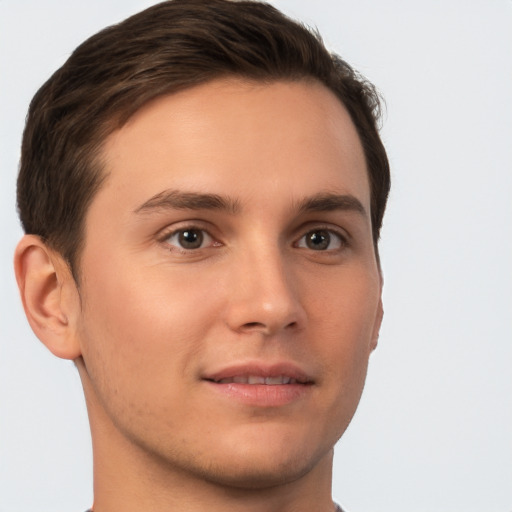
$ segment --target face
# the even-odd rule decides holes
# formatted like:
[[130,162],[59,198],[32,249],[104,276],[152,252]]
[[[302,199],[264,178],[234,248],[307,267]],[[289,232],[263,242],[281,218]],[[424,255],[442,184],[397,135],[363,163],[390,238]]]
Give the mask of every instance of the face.
[[215,481],[238,485],[267,485],[294,480],[325,461],[354,414],[363,387],[369,355],[376,342],[381,316],[381,283],[372,240],[369,187],[363,150],[347,111],[325,86],[308,82],[257,84],[232,79],[213,82],[156,100],[144,107],[106,141],[103,158],[108,176],[87,212],[85,247],[80,261],[82,306],[77,330],[84,362],[82,371],[93,427],[98,433],[176,468]]

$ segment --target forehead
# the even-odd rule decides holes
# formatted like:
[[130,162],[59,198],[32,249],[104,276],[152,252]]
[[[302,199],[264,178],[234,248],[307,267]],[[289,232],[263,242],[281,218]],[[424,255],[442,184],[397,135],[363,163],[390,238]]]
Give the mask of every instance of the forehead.
[[242,201],[257,198],[258,194],[265,195],[267,201],[284,201],[318,192],[352,193],[369,209],[369,188],[364,153],[355,128],[346,109],[330,90],[315,81],[256,83],[233,78],[210,82],[178,93],[157,98],[136,112],[125,125],[107,138],[103,151],[103,159],[108,176],[94,203],[106,195],[114,195],[132,211],[146,199],[168,188],[231,195]]

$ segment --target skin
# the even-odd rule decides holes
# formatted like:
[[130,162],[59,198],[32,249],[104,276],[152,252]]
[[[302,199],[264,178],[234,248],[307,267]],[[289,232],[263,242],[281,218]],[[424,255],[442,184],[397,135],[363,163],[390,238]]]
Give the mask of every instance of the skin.
[[[129,511],[291,511],[332,510],[331,477],[333,447],[350,422],[362,393],[370,352],[375,348],[382,316],[381,279],[372,239],[369,187],[363,149],[347,111],[330,91],[315,82],[278,82],[266,85],[225,78],[149,102],[106,140],[102,157],[108,176],[87,212],[84,250],[80,259],[80,282],[78,288],[61,258],[34,236],[25,236],[16,250],[16,271],[25,309],[35,333],[57,356],[75,360],[82,378],[92,430],[95,478],[95,512]],[[301,370],[308,380],[291,399],[281,404],[266,386],[255,402],[226,395],[224,387],[206,379],[229,366],[251,364],[258,368],[283,362]],[[182,193],[221,196],[224,206],[191,200]],[[193,229],[189,239],[204,237],[202,243],[183,248],[184,231]]]

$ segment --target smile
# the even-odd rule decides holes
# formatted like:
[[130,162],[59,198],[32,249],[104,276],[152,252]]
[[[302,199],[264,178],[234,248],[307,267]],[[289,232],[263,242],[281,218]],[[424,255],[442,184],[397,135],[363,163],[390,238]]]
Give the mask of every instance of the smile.
[[280,385],[297,384],[300,382],[296,379],[288,376],[283,375],[271,377],[266,377],[255,375],[242,375],[239,376],[224,378],[214,382],[221,384],[228,384],[235,383],[239,384],[262,385]]
[[235,384],[258,385],[268,385],[272,386],[285,385],[292,385],[311,384],[315,382],[304,370],[294,363],[288,362],[278,362],[271,364],[255,361],[230,365],[220,369],[212,371],[202,375],[203,379],[216,384]]
[[270,364],[259,361],[236,364],[203,375],[202,380],[208,385],[208,389],[217,396],[229,401],[230,406],[237,404],[253,407],[274,408],[284,406],[304,400],[313,393],[315,380],[297,365],[290,362],[285,362]]

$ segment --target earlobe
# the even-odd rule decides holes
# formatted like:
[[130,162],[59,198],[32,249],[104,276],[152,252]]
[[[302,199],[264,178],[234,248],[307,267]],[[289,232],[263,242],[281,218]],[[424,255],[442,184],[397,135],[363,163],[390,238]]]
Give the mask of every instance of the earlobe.
[[53,251],[38,237],[34,235],[25,235],[21,240],[16,248],[14,261],[16,277],[25,313],[31,327],[36,335],[54,355],[66,359],[75,359],[81,355],[80,346],[76,334],[76,321],[79,310],[79,298],[75,283],[68,266],[60,255]]

